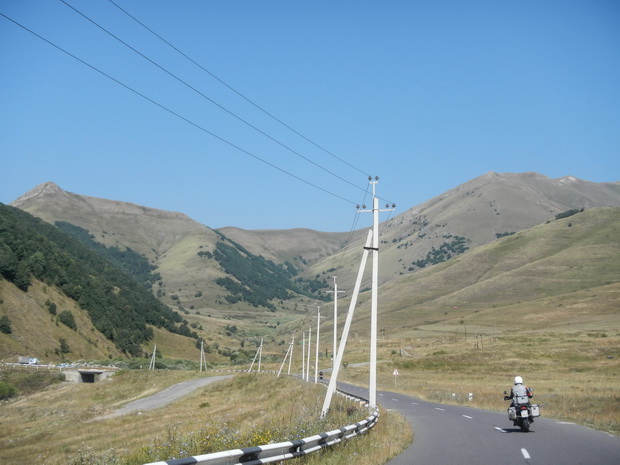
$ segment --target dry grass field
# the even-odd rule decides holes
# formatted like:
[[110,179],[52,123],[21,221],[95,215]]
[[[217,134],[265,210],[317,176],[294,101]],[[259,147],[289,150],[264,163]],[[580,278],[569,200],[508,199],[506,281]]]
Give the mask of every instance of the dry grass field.
[[[325,388],[287,377],[276,377],[271,374],[254,374],[238,375],[230,380],[206,386],[166,407],[102,420],[98,419],[131,400],[149,395],[175,383],[205,374],[186,371],[123,371],[108,380],[93,384],[55,384],[40,392],[5,403],[0,406],[0,464],[36,463],[52,465],[67,464],[120,464],[129,465],[301,438],[356,422],[366,417],[368,412],[337,396],[327,420],[320,420],[319,415]],[[383,463],[378,459],[395,455],[411,441],[411,434],[405,421],[392,413],[382,411],[379,425],[372,432],[330,452],[320,453],[320,459],[309,457],[295,462],[311,464],[350,463],[353,456],[357,464],[368,465]],[[375,451],[360,461],[361,450]]]
[[[579,423],[620,435],[620,327],[611,327],[607,330],[581,330],[557,332],[534,332],[497,336],[478,334],[471,327],[466,340],[464,327],[460,327],[458,332],[393,339],[379,339],[378,389],[397,391],[436,402],[464,404],[490,410],[505,411],[507,404],[503,399],[503,391],[510,389],[514,376],[521,375],[527,385],[534,389],[534,401],[542,405],[542,416]],[[355,364],[367,358],[367,352],[358,346],[347,368],[341,371],[341,377],[356,384],[368,385],[367,366]],[[473,393],[473,399],[468,401],[469,393]],[[400,374],[395,378],[394,369]]]

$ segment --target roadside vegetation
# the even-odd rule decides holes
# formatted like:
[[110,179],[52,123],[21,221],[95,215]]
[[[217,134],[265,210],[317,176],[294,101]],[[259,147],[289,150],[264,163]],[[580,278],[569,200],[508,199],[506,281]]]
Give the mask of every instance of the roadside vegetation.
[[[231,379],[201,388],[168,406],[159,409],[98,420],[130,400],[150,395],[180,381],[205,375],[196,371],[128,371],[122,370],[108,380],[93,384],[70,384],[52,385],[37,393],[5,403],[0,406],[0,462],[8,464],[26,463],[67,464],[112,464],[133,465],[218,451],[303,438],[360,421],[368,416],[368,410],[339,396],[335,396],[330,413],[323,421],[319,414],[326,388],[285,376],[278,377],[270,373],[236,375]],[[397,454],[411,442],[411,435],[407,422],[395,414],[382,410],[379,423],[369,433],[322,452],[294,461],[301,464],[317,464],[358,463],[364,465],[382,464],[389,457]]]
[[[378,389],[396,391],[434,402],[467,405],[472,407],[505,412],[509,404],[503,400],[503,390],[510,390],[515,375],[523,376],[525,384],[535,389],[533,401],[541,406],[542,416],[559,420],[575,422],[615,434],[620,436],[620,329],[611,327],[607,330],[589,330],[585,328],[554,332],[526,332],[514,335],[470,334],[466,337],[461,326],[459,333],[446,333],[442,336],[423,334],[418,337],[405,337],[397,339],[383,339],[379,341]],[[359,347],[341,374],[342,379],[361,385],[368,384],[368,370],[365,365],[357,366],[356,362],[367,360],[366,351]],[[395,368],[400,375],[393,375]]]

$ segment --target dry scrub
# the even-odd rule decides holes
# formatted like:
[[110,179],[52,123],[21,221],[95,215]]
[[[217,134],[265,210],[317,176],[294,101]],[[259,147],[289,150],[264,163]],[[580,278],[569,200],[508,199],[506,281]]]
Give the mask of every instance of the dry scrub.
[[[96,420],[134,398],[144,397],[180,381],[202,375],[198,372],[124,371],[107,380],[94,384],[64,384],[51,387],[42,392],[3,404],[0,409],[0,464],[37,463],[53,465],[67,464],[117,464],[130,465],[305,437],[356,422],[366,417],[368,412],[337,396],[327,420],[319,420],[319,413],[325,391],[324,387],[270,374],[239,375],[230,380],[201,388],[170,405],[156,410],[135,413],[103,420]],[[343,457],[359,456],[361,450],[368,451],[363,460],[356,460],[357,464],[378,465],[407,446],[411,438],[406,422],[394,414],[382,411],[379,425],[368,434],[321,454],[321,463],[352,463]],[[294,463],[320,463],[309,456]]]
[[[515,375],[521,375],[527,385],[534,388],[534,400],[542,406],[542,416],[575,422],[620,435],[620,334],[617,330],[546,333],[535,333],[496,337],[471,334],[465,339],[462,328],[459,336],[409,338],[379,341],[381,362],[378,367],[378,388],[400,392],[436,402],[464,404],[490,410],[505,411],[507,405],[503,398],[503,390],[509,390]],[[367,386],[368,378],[367,367],[351,365],[341,372],[347,380]],[[395,367],[400,374],[395,380],[393,374]],[[361,356],[351,362],[364,360]],[[469,393],[473,393],[473,400],[469,400]]]

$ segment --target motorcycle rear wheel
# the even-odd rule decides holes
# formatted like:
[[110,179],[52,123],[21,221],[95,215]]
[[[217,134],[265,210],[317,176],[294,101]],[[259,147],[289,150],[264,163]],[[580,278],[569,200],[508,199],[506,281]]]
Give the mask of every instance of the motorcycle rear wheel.
[[523,418],[520,422],[520,426],[521,430],[525,432],[529,432],[530,426],[530,424],[529,419],[525,418]]

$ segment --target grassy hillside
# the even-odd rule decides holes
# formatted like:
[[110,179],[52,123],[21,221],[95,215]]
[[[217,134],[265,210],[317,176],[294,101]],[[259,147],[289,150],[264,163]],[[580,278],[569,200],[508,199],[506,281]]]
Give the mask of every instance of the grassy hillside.
[[[2,280],[8,281],[2,288],[8,292],[13,289],[8,284],[12,284],[24,293],[28,293],[33,284],[44,283],[46,287],[56,290],[65,297],[60,301],[57,296],[45,300],[32,298],[29,294],[22,295],[24,303],[34,301],[31,307],[45,307],[54,320],[73,332],[93,326],[124,353],[135,356],[141,353],[141,345],[153,338],[152,326],[187,336],[191,334],[186,322],[177,314],[162,304],[140,283],[62,231],[16,208],[0,205],[0,275]],[[12,325],[12,321],[8,313],[23,312],[28,309],[28,305],[16,302],[20,296],[15,296],[8,305],[5,316]],[[4,331],[9,338],[19,340],[24,337],[34,337],[35,333],[16,334],[11,331]],[[73,301],[72,310],[67,309],[68,300]],[[86,310],[87,318],[78,309]],[[60,353],[68,353],[66,346]]]
[[[87,313],[73,301],[53,286],[49,286],[38,281],[34,281],[26,293],[4,279],[0,279],[0,315],[6,315],[11,323],[11,334],[0,333],[0,360],[7,362],[17,362],[17,356],[31,356],[39,358],[42,364],[63,360],[92,359],[104,359],[121,357],[122,353],[114,344],[103,336],[93,325]],[[57,308],[57,314],[63,311],[71,311],[77,325],[75,330],[59,322],[58,316],[50,313],[47,302],[54,302]],[[61,340],[65,341],[66,352],[61,351]]]
[[[620,434],[620,411],[617,388],[620,363],[620,208],[596,208],[546,223],[475,249],[449,261],[381,286],[379,290],[378,347],[378,388],[400,391],[435,401],[464,404],[501,411],[507,408],[501,397],[515,375],[522,375],[535,389],[536,400],[543,405],[543,416],[579,422]],[[349,366],[340,372],[346,380],[368,385],[368,373],[370,314],[370,291],[360,294],[344,360]],[[328,316],[321,328],[321,356],[318,367],[330,367],[330,358],[323,355],[326,348],[331,353],[333,326],[328,305],[321,311]],[[339,298],[340,331],[351,299],[347,296]],[[307,331],[310,319],[280,329],[283,334],[288,330]],[[401,373],[396,379],[392,374],[395,368]],[[470,391],[475,395],[472,401],[467,401]]]
[[[589,209],[568,218],[550,221],[533,228],[492,242],[445,262],[390,282],[380,287],[380,325],[387,331],[409,336],[413,331],[438,329],[450,325],[455,328],[465,324],[478,326],[483,331],[506,330],[517,320],[522,329],[536,329],[544,321],[544,327],[560,327],[573,321],[596,320],[602,325],[616,321],[620,317],[617,290],[620,278],[620,208]],[[360,333],[367,332],[370,292],[363,292],[360,296],[359,314],[353,328]],[[340,299],[340,307],[348,308],[349,295]],[[380,264],[385,265],[386,258],[380,255]]]

